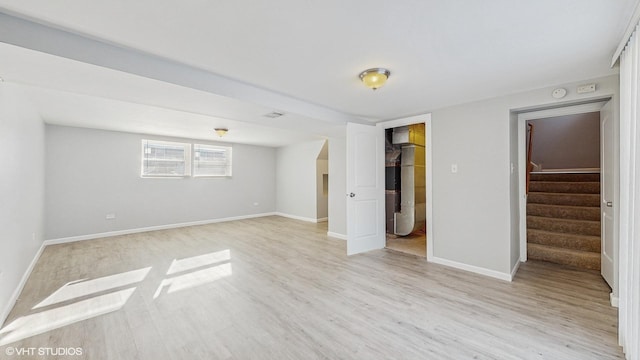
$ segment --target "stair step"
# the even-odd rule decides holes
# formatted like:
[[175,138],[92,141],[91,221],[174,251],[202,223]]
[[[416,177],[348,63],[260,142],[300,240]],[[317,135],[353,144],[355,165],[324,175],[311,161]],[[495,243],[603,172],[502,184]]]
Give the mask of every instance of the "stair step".
[[530,181],[553,181],[568,182],[566,181],[575,182],[596,182],[600,181],[600,173],[536,173],[534,172],[530,174]]
[[588,220],[599,221],[601,217],[601,211],[599,207],[574,206],[541,204],[529,203],[527,206],[527,215],[558,218],[581,220]]
[[582,235],[601,236],[601,226],[600,221],[584,220],[563,219],[535,216],[527,216],[527,229],[535,229],[553,232],[567,233],[570,234]]
[[594,194],[600,194],[600,182],[592,182],[588,181],[576,182],[544,181],[531,181],[529,187],[529,192],[567,193]]
[[579,206],[596,207],[600,207],[600,194],[570,194],[562,193],[540,192],[530,192],[527,197],[528,204],[529,203],[561,205]]
[[592,270],[600,270],[601,257],[600,253],[568,249],[559,248],[551,246],[537,244],[531,243],[527,243],[527,258],[534,260],[539,260],[576,267],[577,268]]
[[553,232],[535,229],[527,229],[527,242],[535,244],[551,246],[569,249],[601,253],[601,240],[599,236],[581,235]]

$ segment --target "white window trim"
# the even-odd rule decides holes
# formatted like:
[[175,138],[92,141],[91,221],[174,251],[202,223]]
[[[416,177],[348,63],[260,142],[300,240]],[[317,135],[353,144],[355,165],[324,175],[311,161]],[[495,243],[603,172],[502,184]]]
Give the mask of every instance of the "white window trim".
[[[176,179],[188,177],[191,175],[191,149],[192,147],[190,143],[176,142],[165,141],[148,139],[142,139],[141,144],[141,168],[140,173],[142,178],[167,178]],[[183,147],[185,152],[184,155],[184,173],[179,175],[164,174],[160,175],[146,174],[144,173],[145,165],[145,146],[147,143],[151,143],[160,145],[177,146]]]
[[[192,158],[193,166],[192,166],[194,178],[231,178],[233,173],[233,149],[231,146],[215,145],[195,143],[193,145],[193,154]],[[195,159],[197,152],[197,147],[203,147],[211,149],[222,149],[229,153],[228,160],[229,171],[224,175],[196,174],[196,162],[199,161]]]

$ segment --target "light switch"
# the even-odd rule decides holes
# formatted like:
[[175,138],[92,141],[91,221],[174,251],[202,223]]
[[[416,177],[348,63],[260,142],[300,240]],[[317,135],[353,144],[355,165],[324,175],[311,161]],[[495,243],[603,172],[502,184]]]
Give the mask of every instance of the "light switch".
[[456,173],[458,172],[458,168],[457,164],[451,164],[451,171],[452,173]]

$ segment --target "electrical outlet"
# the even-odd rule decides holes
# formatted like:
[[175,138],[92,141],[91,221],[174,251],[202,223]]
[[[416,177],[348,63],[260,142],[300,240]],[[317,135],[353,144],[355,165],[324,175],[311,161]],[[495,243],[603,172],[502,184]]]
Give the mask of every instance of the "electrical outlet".
[[458,168],[457,164],[451,164],[451,173],[456,173],[458,172]]
[[116,218],[116,214],[114,213],[110,213],[106,214],[106,219],[108,220],[112,220]]

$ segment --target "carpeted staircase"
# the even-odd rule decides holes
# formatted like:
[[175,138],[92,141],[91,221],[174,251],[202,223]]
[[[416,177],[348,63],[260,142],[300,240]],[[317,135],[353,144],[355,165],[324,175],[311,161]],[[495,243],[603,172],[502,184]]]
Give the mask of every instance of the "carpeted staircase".
[[527,243],[528,258],[562,264],[584,269],[595,270],[600,270],[601,253],[600,194],[600,173],[531,173],[527,207]]

